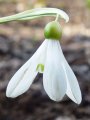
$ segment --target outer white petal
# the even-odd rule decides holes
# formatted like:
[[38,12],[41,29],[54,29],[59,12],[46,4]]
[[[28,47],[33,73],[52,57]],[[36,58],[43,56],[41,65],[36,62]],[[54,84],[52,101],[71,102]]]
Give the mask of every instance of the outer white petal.
[[[63,60],[64,64],[63,64],[66,76],[67,86],[67,90],[66,94],[71,98],[69,99],[72,99],[75,103],[80,104],[81,100],[82,100],[80,88],[76,77],[74,73],[67,62],[64,56],[63,55]],[[61,47],[60,50],[62,52]],[[63,54],[64,53],[62,53],[62,54]]]
[[49,44],[48,42],[47,55],[45,66],[43,78],[43,82],[45,90],[48,95],[52,100],[56,101],[60,101],[64,96],[65,95],[67,86],[66,85],[65,74],[64,69],[62,63],[62,57],[60,52],[59,49],[58,44],[59,46],[59,41],[53,40],[48,40]]
[[39,63],[40,59],[40,58],[44,53],[44,52],[46,49],[47,45],[47,41],[44,41],[42,44],[32,57],[20,68],[12,78],[9,83],[7,87],[6,94],[7,97],[11,97],[13,98],[18,96],[22,94],[29,89],[29,88],[38,72],[37,70],[36,72],[36,68]]

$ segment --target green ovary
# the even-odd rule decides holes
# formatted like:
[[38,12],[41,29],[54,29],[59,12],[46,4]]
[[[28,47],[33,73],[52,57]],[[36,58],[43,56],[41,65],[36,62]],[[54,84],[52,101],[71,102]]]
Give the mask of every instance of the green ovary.
[[44,65],[42,64],[38,64],[36,70],[41,73],[45,72],[44,71]]
[[45,28],[44,31],[45,38],[55,40],[60,40],[60,39],[62,36],[62,29],[59,23],[60,22],[55,21],[51,21],[53,22],[48,23]]

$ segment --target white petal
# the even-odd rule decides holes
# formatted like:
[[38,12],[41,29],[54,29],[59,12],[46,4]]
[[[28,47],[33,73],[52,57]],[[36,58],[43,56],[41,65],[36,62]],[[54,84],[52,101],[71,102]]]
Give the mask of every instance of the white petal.
[[[44,69],[44,67],[46,59],[46,55],[47,51],[48,41],[46,40],[44,41],[46,42],[45,45],[42,50],[39,58],[39,64],[36,66],[41,65],[39,66],[41,67],[36,70],[40,73],[43,73]],[[43,70],[42,72],[42,68],[43,66]]]
[[69,99],[72,99],[75,103],[80,104],[82,99],[80,88],[76,77],[72,70],[68,64],[67,62],[65,65],[65,70],[67,78],[67,90],[66,94],[71,98]]
[[6,94],[7,97],[16,97],[22,94],[29,89],[29,88],[38,72],[37,70],[36,72],[36,68],[39,63],[40,59],[40,55],[41,57],[44,53],[43,54],[43,50],[44,52],[47,46],[47,41],[44,41],[42,44],[32,57],[20,68],[12,78],[9,83],[7,87]]
[[48,40],[49,44],[48,42],[47,55],[45,66],[44,72],[43,79],[44,88],[50,98],[55,101],[60,101],[64,96],[65,95],[67,86],[66,87],[65,73],[63,68],[61,55],[58,47],[59,43],[59,41],[53,40]]
[[[81,91],[80,91],[80,88],[76,77],[74,73],[70,67],[65,58],[64,55],[63,55],[63,61],[64,63],[63,66],[64,66],[65,74],[66,74],[66,77],[67,78],[66,81],[67,81],[67,92],[66,93],[70,97],[70,99],[72,99],[75,103],[80,104],[81,103],[82,97],[81,97]],[[60,50],[62,52],[61,47]],[[63,53],[62,53],[63,54]]]

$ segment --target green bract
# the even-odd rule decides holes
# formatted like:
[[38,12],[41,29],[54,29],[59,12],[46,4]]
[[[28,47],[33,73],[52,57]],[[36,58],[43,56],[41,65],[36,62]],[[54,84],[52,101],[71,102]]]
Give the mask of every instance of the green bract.
[[29,10],[13,15],[0,18],[0,23],[8,22],[13,21],[23,21],[27,20],[34,19],[45,16],[56,16],[58,14],[60,18],[66,19],[65,20],[67,23],[69,20],[69,16],[62,10],[55,8],[37,8],[35,9]]
[[62,36],[62,30],[60,25],[59,22],[55,21],[51,21],[53,22],[48,23],[45,28],[44,31],[45,38],[50,39],[59,40]]

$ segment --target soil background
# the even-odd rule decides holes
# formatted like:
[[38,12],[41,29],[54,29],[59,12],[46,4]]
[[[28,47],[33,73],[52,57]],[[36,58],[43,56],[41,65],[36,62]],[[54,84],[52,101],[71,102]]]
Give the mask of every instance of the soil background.
[[17,13],[25,10],[37,7],[54,7],[65,10],[69,15],[70,16],[70,20],[67,24],[62,20],[60,21],[63,28],[63,36],[61,42],[61,46],[63,50],[65,56],[67,60],[74,72],[77,77],[82,93],[82,98],[83,96],[82,102],[79,106],[73,102],[67,97],[66,97],[59,103],[51,101],[45,92],[42,83],[42,74],[38,74],[34,82],[31,86],[31,87],[27,92],[15,99],[7,98],[5,94],[7,85],[10,79],[19,68],[29,59],[45,39],[44,37],[43,30],[46,24],[50,21],[54,20],[56,18],[48,17],[42,18],[35,20],[19,22],[11,22],[3,24],[0,24],[0,120],[90,120],[90,10],[87,8],[85,0],[31,0],[27,1],[23,0],[0,0],[0,17]]

